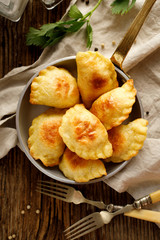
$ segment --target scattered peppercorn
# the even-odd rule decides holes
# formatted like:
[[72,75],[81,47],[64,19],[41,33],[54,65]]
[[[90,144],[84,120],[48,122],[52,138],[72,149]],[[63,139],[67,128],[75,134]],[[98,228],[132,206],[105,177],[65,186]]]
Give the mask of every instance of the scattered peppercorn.
[[105,45],[104,43],[101,43],[101,47],[102,49],[106,46]]
[[148,112],[147,110],[146,115],[149,115],[149,111]]
[[97,46],[94,50],[94,51],[98,51],[98,50]]
[[22,215],[26,213],[25,212],[23,209],[21,212]]
[[36,214],[39,214],[40,212],[40,210],[38,208],[36,211]]
[[28,211],[31,207],[30,205],[27,205],[27,206]]
[[86,5],[89,5],[89,0],[84,1],[86,2]]

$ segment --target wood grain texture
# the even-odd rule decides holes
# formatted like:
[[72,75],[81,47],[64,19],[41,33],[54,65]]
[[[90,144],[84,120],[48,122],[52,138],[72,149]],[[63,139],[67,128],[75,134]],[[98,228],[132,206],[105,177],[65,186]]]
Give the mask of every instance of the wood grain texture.
[[[15,239],[20,240],[64,240],[63,230],[81,218],[95,211],[99,211],[95,207],[85,204],[78,205],[70,204],[45,196],[41,195],[34,190],[38,179],[49,180],[49,178],[40,172],[34,167],[23,153],[16,147],[9,152],[7,156],[0,160],[0,240],[6,240],[9,236],[16,235]],[[25,46],[25,36],[30,26],[38,27],[43,24],[59,20],[64,13],[70,1],[66,0],[53,10],[47,11],[43,6],[39,0],[34,0],[29,2],[20,21],[16,23],[10,21],[0,16],[0,77],[2,77],[14,68],[31,64],[37,60],[42,51],[40,48]],[[120,215],[113,219],[111,223],[96,231],[80,239],[85,240],[136,240],[159,240],[160,235],[160,231],[156,224],[130,218]],[[80,185],[75,188],[79,190],[88,198],[95,200],[102,200],[106,203],[112,203],[122,205],[133,202],[132,197],[126,193],[119,194],[102,182],[90,185]],[[40,214],[36,214],[36,210],[40,210]],[[32,207],[27,209],[27,204]],[[22,209],[25,213],[21,214]]]

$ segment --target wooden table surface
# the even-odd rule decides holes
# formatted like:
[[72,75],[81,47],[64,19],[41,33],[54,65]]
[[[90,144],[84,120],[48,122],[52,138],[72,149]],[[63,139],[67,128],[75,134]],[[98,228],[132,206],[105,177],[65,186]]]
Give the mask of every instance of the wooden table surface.
[[[84,216],[99,210],[92,206],[84,204],[78,205],[70,204],[45,196],[41,195],[34,190],[38,179],[51,180],[39,171],[32,165],[23,152],[22,153],[18,147],[14,147],[4,158],[0,160],[0,240],[12,239],[23,240],[60,240],[64,239],[63,230]],[[30,26],[38,27],[45,23],[53,22],[59,20],[64,13],[70,1],[66,0],[53,10],[47,11],[39,0],[34,0],[29,2],[20,21],[16,23],[10,21],[0,16],[0,77],[2,77],[14,68],[32,64],[41,55],[42,49],[35,47],[27,47],[25,44],[25,36]],[[86,236],[81,238],[87,240],[160,240],[160,231],[156,224],[127,217],[121,215],[113,219],[111,223]],[[119,194],[105,184],[101,182],[96,184],[86,185],[82,185],[76,186],[86,197],[95,200],[102,200],[107,204],[112,203],[122,205],[133,202],[132,197],[126,193]],[[29,204],[30,209],[26,209]],[[21,213],[24,209],[24,214]]]

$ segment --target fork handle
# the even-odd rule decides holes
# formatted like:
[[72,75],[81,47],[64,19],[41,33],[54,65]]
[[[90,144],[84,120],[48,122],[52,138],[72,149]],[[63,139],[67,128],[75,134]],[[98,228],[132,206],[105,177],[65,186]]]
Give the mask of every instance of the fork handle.
[[133,210],[129,212],[124,213],[125,216],[131,217],[139,219],[144,220],[151,222],[160,223],[160,212],[149,210],[142,209],[140,210]]
[[120,68],[122,69],[122,64],[125,58],[133,43],[136,37],[144,22],[147,16],[156,0],[146,0],[142,7],[142,8],[139,12],[128,30],[126,34],[111,57],[111,61]]
[[85,198],[85,203],[91,204],[91,205],[95,206],[100,209],[105,209],[106,207],[107,206],[103,203],[104,202],[96,201],[89,200]]
[[156,202],[160,201],[160,190],[158,190],[145,196],[139,199],[134,201],[133,206],[137,209],[141,209],[141,208],[150,204],[156,203]]
[[160,201],[160,190],[157,190],[157,191],[150,194],[149,195],[151,199],[152,203],[156,203],[156,202]]

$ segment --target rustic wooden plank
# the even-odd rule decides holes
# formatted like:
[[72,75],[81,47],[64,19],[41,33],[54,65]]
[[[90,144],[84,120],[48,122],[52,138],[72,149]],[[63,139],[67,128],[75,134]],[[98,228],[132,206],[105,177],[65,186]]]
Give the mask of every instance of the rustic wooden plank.
[[[0,162],[1,176],[1,194],[2,199],[1,206],[1,224],[2,228],[0,228],[2,239],[6,239],[8,235],[16,234],[18,239],[49,239],[53,236],[53,239],[65,239],[62,230],[64,229],[86,215],[99,210],[94,207],[84,204],[76,205],[65,203],[46,196],[41,196],[39,193],[35,192],[35,186],[38,179],[44,179],[48,180],[49,178],[45,176],[36,169],[19,149],[15,148]],[[116,240],[125,239],[138,239],[159,240],[159,228],[154,224],[121,216],[117,216],[110,224],[82,238],[86,240],[93,239],[107,239],[118,239]],[[105,200],[105,194],[103,194],[102,189],[107,193],[107,198],[106,203],[110,203],[110,197],[115,204],[120,201],[124,204],[132,200],[132,199],[127,193],[119,194],[103,183],[97,183],[90,185],[76,186],[76,188],[82,191],[85,195],[87,197],[91,199],[100,199]],[[36,214],[36,209],[40,209],[40,214]],[[31,205],[31,209],[27,210],[27,205]],[[20,214],[22,210],[26,211],[24,215]]]
[[[23,240],[64,240],[63,230],[81,218],[95,211],[99,211],[95,207],[85,204],[78,205],[70,204],[39,194],[35,190],[36,183],[38,179],[42,179],[49,180],[49,178],[37,170],[30,162],[21,150],[17,147],[9,152],[4,158],[0,160],[0,239],[4,240],[15,233],[16,239]],[[48,12],[39,1],[41,0],[29,1],[20,22],[14,23],[0,16],[0,78],[14,68],[31,64],[38,59],[43,49],[32,47],[25,46],[25,36],[30,26],[38,27],[45,23],[57,21],[64,13],[70,1],[66,0],[55,9]],[[137,239],[144,240],[159,240],[160,230],[155,224],[126,217],[122,216],[117,216],[111,223],[98,230],[80,239],[91,240],[133,240]],[[111,202],[117,204],[125,204],[133,200],[129,194],[125,193],[120,194],[101,182],[90,185],[78,185],[74,188],[81,190],[87,198],[105,201],[107,204]],[[39,214],[35,213],[37,209],[41,212]],[[30,209],[26,209],[29,204]],[[20,213],[24,210],[24,214]]]

